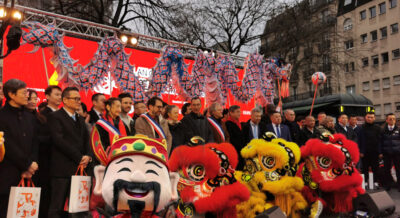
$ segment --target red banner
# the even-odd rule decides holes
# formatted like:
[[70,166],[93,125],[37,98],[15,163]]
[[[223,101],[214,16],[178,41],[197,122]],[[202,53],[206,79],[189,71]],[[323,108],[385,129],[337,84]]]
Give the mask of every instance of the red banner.
[[[18,50],[14,51],[7,57],[3,60],[3,80],[4,82],[12,78],[17,78],[27,82],[28,88],[35,89],[38,93],[41,103],[45,97],[44,91],[48,84],[54,85],[58,85],[63,88],[65,85],[57,82],[57,72],[50,61],[52,54],[49,48],[40,48],[36,53],[27,53],[33,49],[33,45],[23,45]],[[151,75],[151,68],[155,66],[160,54],[129,48],[125,48],[126,52],[132,54],[130,57],[130,63],[135,65],[135,74],[146,84]],[[70,37],[64,37],[64,42],[67,47],[73,47],[70,54],[73,59],[79,60],[78,63],[84,66],[89,63],[90,60],[96,52],[98,46],[97,42]],[[109,76],[104,78],[104,82],[88,92],[82,91],[81,94],[82,100],[90,109],[92,105],[91,101],[91,97],[94,93],[99,92],[104,93],[107,97],[112,96],[118,96],[119,90],[114,79]],[[241,106],[242,110],[242,116],[241,121],[247,121],[250,115],[250,111],[254,106],[254,101],[249,102],[247,105],[237,103],[230,94],[229,100],[226,106],[237,104]],[[178,95],[165,93],[162,97],[165,102],[177,105],[181,108],[184,102]],[[195,61],[186,59],[185,63],[189,64],[189,70],[190,72]],[[244,71],[240,69],[238,78],[242,79]]]

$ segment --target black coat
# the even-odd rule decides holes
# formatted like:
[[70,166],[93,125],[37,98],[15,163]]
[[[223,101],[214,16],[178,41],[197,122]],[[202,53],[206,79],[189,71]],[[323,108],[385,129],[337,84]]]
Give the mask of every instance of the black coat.
[[357,143],[357,135],[355,131],[350,127],[348,126],[346,127],[347,131],[342,126],[337,123],[336,122],[335,128],[336,132],[345,135],[347,139],[351,140]]
[[300,129],[299,125],[295,122],[296,121],[290,122],[286,120],[283,124],[289,127],[290,133],[291,138],[293,142],[297,142],[300,136],[299,137],[300,133]]
[[214,142],[214,139],[211,125],[207,119],[206,117],[200,115],[200,116],[192,112],[191,113],[185,116],[181,121],[184,134],[184,143],[188,143],[192,137],[197,136],[198,136],[202,137],[205,141],[205,143]]
[[90,124],[94,125],[100,118],[94,109],[92,108],[93,109],[89,111],[90,118],[89,121]]
[[[51,174],[52,177],[69,178],[74,175],[83,156],[91,154],[89,144],[89,136],[84,119],[78,115],[77,121],[74,121],[64,109],[61,109],[51,114],[50,114],[48,122],[51,129],[52,141]],[[90,168],[85,171],[90,175]]]
[[381,154],[381,133],[382,133],[381,129],[378,125],[365,123],[361,126],[359,138],[359,143],[360,153],[365,154],[374,155],[378,156],[378,154]]
[[[390,154],[395,153],[400,154],[400,128],[395,125],[393,130],[391,131],[389,131],[388,126],[389,125],[385,124],[382,134],[382,138],[381,136],[382,141],[381,146],[382,144],[382,149],[383,153],[387,153]],[[400,161],[400,160],[396,160],[396,161]]]
[[0,194],[8,194],[10,187],[18,185],[21,178],[21,174],[28,169],[33,162],[37,162],[38,156],[38,146],[37,129],[35,117],[29,112],[22,108],[16,108],[6,103],[4,107],[0,111],[0,131],[4,131],[5,147],[5,156],[3,162],[0,163]]
[[297,144],[300,146],[306,145],[305,144],[309,139],[314,138],[318,138],[320,134],[318,130],[315,127],[313,131],[314,132],[309,131],[305,126],[300,132],[299,137]]
[[242,169],[244,165],[244,161],[241,157],[240,152],[241,150],[246,144],[245,138],[242,131],[240,127],[238,126],[233,122],[228,120],[228,121],[225,122],[226,127],[230,137],[230,142],[235,148],[238,154],[239,163],[236,169]]
[[[251,120],[249,119],[248,121],[242,124],[242,133],[244,137],[244,145],[248,144],[254,137],[253,138],[253,133],[250,122]],[[258,126],[259,127],[258,138],[262,138],[263,134],[268,130],[266,130],[266,126],[265,124],[260,122]]]
[[182,127],[182,123],[180,121],[179,123],[173,124],[168,124],[170,132],[172,136],[172,144],[170,154],[171,155],[173,150],[177,147],[184,144],[184,132]]

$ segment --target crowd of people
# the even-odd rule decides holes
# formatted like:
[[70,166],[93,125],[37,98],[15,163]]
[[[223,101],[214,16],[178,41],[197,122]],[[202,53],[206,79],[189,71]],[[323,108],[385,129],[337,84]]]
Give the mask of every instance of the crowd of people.
[[[240,122],[241,106],[233,105],[226,109],[220,103],[213,103],[202,111],[201,98],[195,97],[180,110],[183,118],[179,121],[179,106],[169,105],[158,97],[153,97],[146,102],[133,102],[130,93],[122,93],[117,97],[106,98],[103,94],[97,93],[92,96],[93,108],[89,111],[82,101],[78,88],[68,87],[63,90],[58,86],[48,86],[45,91],[46,101],[38,105],[38,95],[36,91],[27,89],[25,82],[17,79],[10,79],[0,90],[0,97],[4,96],[6,101],[0,112],[0,131],[4,132],[6,152],[4,160],[0,165],[0,217],[5,217],[11,186],[16,186],[22,178],[32,178],[42,189],[40,217],[63,217],[65,203],[69,193],[71,178],[76,172],[79,165],[83,166],[89,175],[93,175],[93,167],[99,163],[93,155],[90,145],[90,132],[97,130],[105,151],[111,145],[113,138],[109,131],[116,131],[122,136],[141,134],[153,138],[161,138],[166,140],[169,155],[178,146],[191,143],[192,137],[199,136],[206,142],[230,142],[238,152],[252,139],[262,138],[265,132],[273,132],[276,137],[295,142],[301,147],[311,138],[318,138],[324,133],[341,133],[359,145],[362,171],[367,178],[370,167],[373,171],[377,182],[387,189],[391,188],[393,181],[390,170],[395,166],[397,178],[397,187],[400,192],[400,135],[394,114],[386,114],[386,123],[382,126],[375,124],[375,114],[369,111],[365,116],[365,124],[357,126],[357,116],[343,113],[338,116],[336,125],[334,118],[322,112],[318,114],[317,120],[312,116],[296,116],[295,112],[289,109],[281,113],[272,105],[268,105],[264,108],[256,107],[251,110],[251,118],[246,122]],[[239,158],[238,170],[244,166],[244,160]],[[384,161],[383,173],[380,169],[380,160]],[[134,111],[133,117],[129,114],[133,105]]]

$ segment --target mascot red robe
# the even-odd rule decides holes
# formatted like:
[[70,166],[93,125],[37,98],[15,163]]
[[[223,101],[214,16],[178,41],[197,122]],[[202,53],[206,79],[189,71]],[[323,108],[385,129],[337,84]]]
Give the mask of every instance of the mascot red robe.
[[359,151],[356,143],[348,139],[342,134],[327,135],[323,133],[323,140],[317,139],[309,139],[301,149],[301,153],[302,157],[305,161],[301,165],[297,173],[297,175],[302,177],[305,185],[302,191],[304,196],[312,206],[312,216],[316,217],[320,214],[323,206],[324,213],[345,213],[353,211],[353,205],[352,200],[366,191],[362,187],[362,177],[356,168],[356,165],[359,160]]
[[180,146],[175,149],[172,154],[168,164],[170,168],[171,172],[179,172],[180,178],[178,185],[178,189],[181,199],[178,204],[177,213],[178,217],[191,217],[197,214],[211,213],[217,217],[236,218],[236,205],[249,199],[250,193],[248,189],[243,185],[235,180],[234,174],[238,161],[237,152],[231,144],[225,143],[220,144],[210,143],[211,144],[192,146]]

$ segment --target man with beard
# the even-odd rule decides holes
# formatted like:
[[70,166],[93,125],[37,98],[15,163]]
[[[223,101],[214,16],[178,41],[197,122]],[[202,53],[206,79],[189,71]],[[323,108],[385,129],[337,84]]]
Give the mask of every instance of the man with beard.
[[[92,147],[100,161],[104,165],[100,165],[95,168],[96,183],[94,189],[94,194],[102,196],[107,205],[105,209],[102,213],[107,216],[122,215],[122,217],[131,217],[133,218],[159,216],[167,211],[170,203],[178,199],[177,185],[179,178],[179,173],[169,173],[166,165],[168,156],[166,148],[166,139],[151,139],[142,135],[124,137],[118,139],[113,143],[108,156],[104,156],[102,150],[102,146],[98,141],[92,142]],[[95,134],[93,138],[97,138]]]

